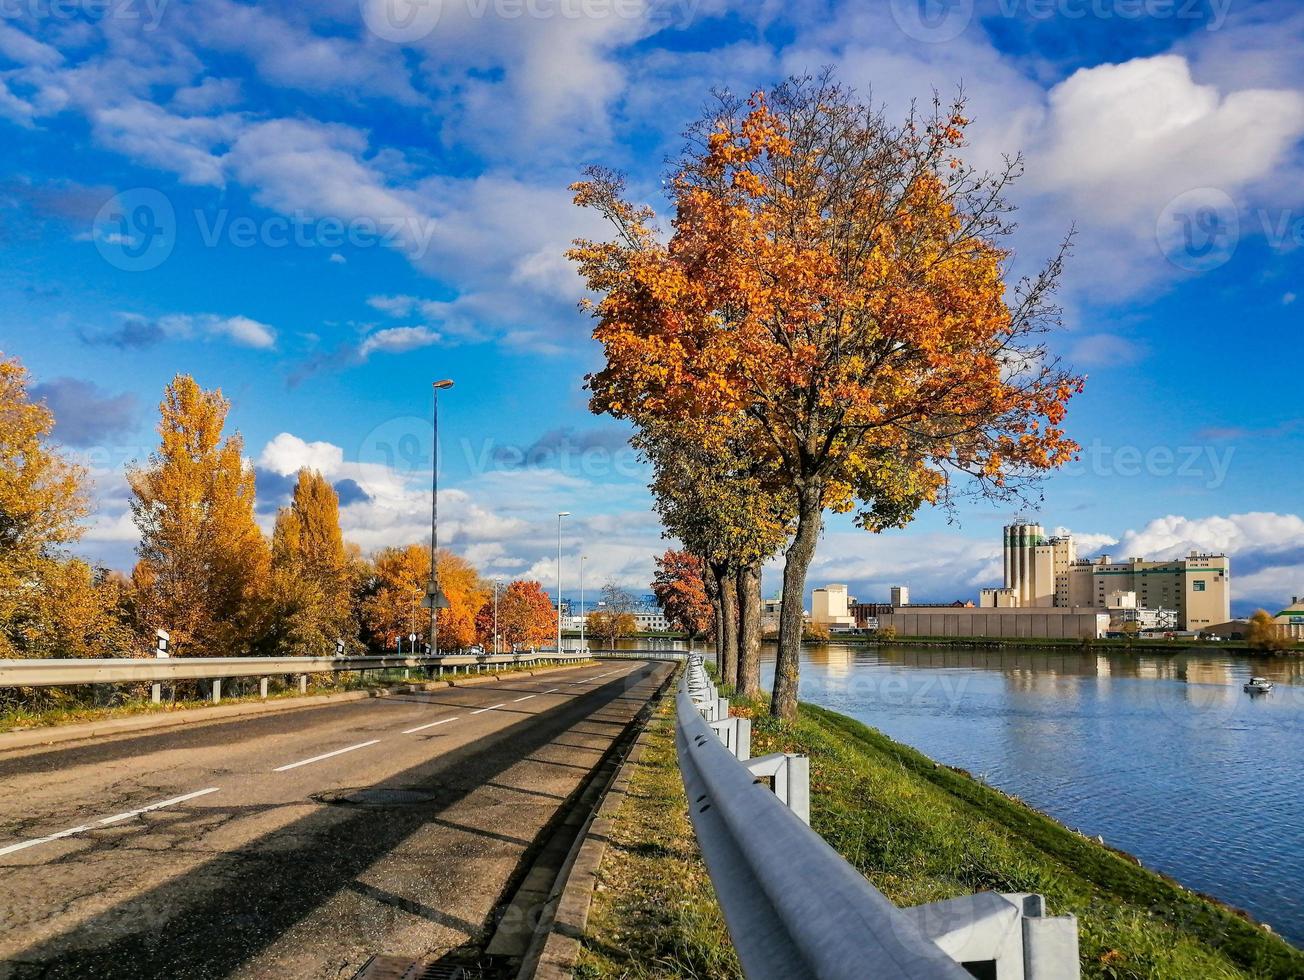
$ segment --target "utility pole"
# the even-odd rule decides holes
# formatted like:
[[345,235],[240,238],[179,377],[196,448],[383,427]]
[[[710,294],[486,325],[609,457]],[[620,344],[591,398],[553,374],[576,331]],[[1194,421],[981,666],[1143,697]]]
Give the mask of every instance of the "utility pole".
[[587,556],[581,555],[580,562],[580,570],[579,577],[581,606],[580,615],[580,653],[585,652],[585,632],[586,620],[585,607],[584,576],[585,564],[587,560]]
[[438,427],[438,399],[439,391],[453,387],[453,381],[445,379],[433,382],[433,397],[432,420],[433,431],[432,448],[432,489],[430,578],[427,592],[430,611],[429,635],[430,655],[438,656],[437,635],[437,613],[442,595],[438,583],[436,563],[438,545],[437,524],[439,440]]
[[563,511],[558,513],[557,536],[557,638],[556,649],[559,656],[562,650],[561,642],[562,632],[562,598],[561,591],[562,587],[561,566],[561,534],[562,518],[570,516],[570,512]]

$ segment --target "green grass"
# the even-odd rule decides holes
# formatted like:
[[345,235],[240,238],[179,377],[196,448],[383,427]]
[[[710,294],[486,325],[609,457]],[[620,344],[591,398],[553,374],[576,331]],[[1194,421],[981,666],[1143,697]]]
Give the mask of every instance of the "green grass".
[[726,980],[742,976],[689,822],[686,798],[678,769],[673,730],[673,698],[666,698],[647,730],[648,745],[632,777],[627,796],[615,815],[575,973],[576,980],[665,978],[678,977]]
[[[13,697],[17,692],[5,691],[5,698],[14,698],[0,703],[0,733],[145,715],[205,709],[217,706],[210,699],[198,694],[196,682],[187,682],[180,686],[181,695],[155,704],[148,698],[148,685],[122,686],[107,694],[103,691],[88,693],[83,689],[22,689],[22,700]],[[270,679],[268,699],[259,696],[257,678],[224,679],[221,705],[280,700],[376,688],[405,683],[420,683],[424,680],[414,672],[410,680],[404,680],[401,668],[382,671],[347,672],[336,675],[310,675],[306,694],[301,694],[296,681],[274,678]],[[494,674],[513,673],[535,669],[528,664],[495,668]],[[590,665],[597,661],[583,661],[575,665]]]
[[[1111,980],[1175,980],[1304,976],[1304,954],[1238,913],[1139,866],[1134,859],[1089,840],[1018,801],[840,714],[804,704],[795,723],[781,724],[768,717],[764,704],[735,701],[735,713],[753,714],[753,755],[782,751],[806,753],[811,759],[812,826],[897,905],[908,906],[986,890],[1045,894],[1051,914],[1077,914],[1083,976]],[[738,967],[693,838],[675,755],[669,698],[648,732],[651,743],[633,775],[630,793],[618,811],[576,974],[578,978],[737,977]]]

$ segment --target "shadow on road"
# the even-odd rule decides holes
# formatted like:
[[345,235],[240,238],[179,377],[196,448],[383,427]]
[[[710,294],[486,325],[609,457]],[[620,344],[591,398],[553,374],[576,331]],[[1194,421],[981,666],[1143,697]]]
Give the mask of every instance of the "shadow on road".
[[[25,978],[148,977],[209,978],[227,976],[263,951],[343,889],[357,892],[427,919],[475,934],[485,928],[423,904],[383,892],[355,880],[414,833],[432,824],[449,824],[440,815],[480,786],[495,779],[516,763],[553,742],[592,713],[623,698],[630,687],[666,667],[649,664],[624,677],[613,679],[582,698],[553,708],[375,784],[377,788],[429,791],[424,802],[386,809],[320,806],[304,817],[235,850],[219,854],[194,869],[101,912],[65,933],[28,947],[0,970],[0,976]],[[423,855],[412,873],[427,873],[439,860]]]

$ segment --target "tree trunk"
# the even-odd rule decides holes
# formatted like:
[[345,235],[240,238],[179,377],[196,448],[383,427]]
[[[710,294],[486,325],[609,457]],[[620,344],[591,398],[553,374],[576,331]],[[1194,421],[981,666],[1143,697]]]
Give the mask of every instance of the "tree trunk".
[[710,590],[711,593],[709,597],[713,608],[713,636],[715,647],[715,665],[718,671],[723,672],[723,653],[724,649],[723,636],[723,624],[722,607],[719,594],[718,583],[714,583],[715,587]]
[[761,696],[759,667],[762,633],[761,565],[758,563],[741,568],[737,574],[737,587],[739,599],[739,646],[738,685],[740,693],[749,698]]
[[730,688],[737,688],[738,677],[737,591],[735,578],[727,563],[712,563],[712,571],[718,584],[720,607],[720,624],[721,648],[720,669],[722,683]]
[[807,485],[798,492],[798,520],[796,532],[786,551],[781,606],[779,640],[771,707],[771,716],[788,721],[795,720],[797,712],[800,650],[803,633],[803,611],[806,576],[815,551],[822,525],[823,503],[822,487]]

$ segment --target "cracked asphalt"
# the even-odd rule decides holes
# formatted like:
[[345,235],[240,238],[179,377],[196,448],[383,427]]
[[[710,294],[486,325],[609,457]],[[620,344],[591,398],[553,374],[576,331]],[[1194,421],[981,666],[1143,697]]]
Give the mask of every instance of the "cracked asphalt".
[[373,953],[427,957],[489,937],[491,913],[534,842],[671,669],[669,663],[609,662],[597,666],[509,679],[479,686],[403,694],[0,755],[0,977],[351,977]]

